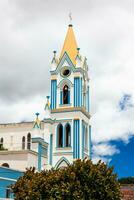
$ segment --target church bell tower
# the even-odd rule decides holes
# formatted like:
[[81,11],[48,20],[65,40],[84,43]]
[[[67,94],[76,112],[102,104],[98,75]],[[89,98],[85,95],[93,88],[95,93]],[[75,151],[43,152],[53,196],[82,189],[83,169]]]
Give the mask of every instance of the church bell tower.
[[49,117],[44,119],[45,126],[44,135],[48,138],[49,148],[49,165],[53,167],[58,168],[66,166],[71,163],[76,159],[83,159],[87,157],[91,159],[91,137],[90,114],[90,98],[89,94],[90,88],[88,73],[87,59],[81,55],[79,46],[77,44],[74,33],[72,24],[69,24],[63,47],[58,58],[57,53],[55,50],[51,64],[51,71],[50,69],[51,77],[51,82],[50,103],[48,102],[46,103],[51,105],[50,106],[46,106],[50,113]]

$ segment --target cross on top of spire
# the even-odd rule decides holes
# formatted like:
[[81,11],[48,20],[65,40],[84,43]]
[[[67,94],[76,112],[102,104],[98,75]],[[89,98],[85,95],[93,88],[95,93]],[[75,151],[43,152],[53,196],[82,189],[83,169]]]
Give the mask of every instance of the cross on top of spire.
[[72,13],[70,11],[69,16],[69,24],[72,24],[72,19],[73,21],[72,17]]

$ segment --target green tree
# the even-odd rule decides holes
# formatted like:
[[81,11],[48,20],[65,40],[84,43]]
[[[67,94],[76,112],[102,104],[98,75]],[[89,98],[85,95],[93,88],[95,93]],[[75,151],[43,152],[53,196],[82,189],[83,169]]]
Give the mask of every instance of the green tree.
[[134,184],[134,177],[123,177],[125,178],[120,178],[119,181],[119,183],[124,184]]
[[50,200],[90,200],[121,200],[120,190],[120,186],[118,182],[116,174],[113,173],[113,168],[109,167],[104,163],[100,161],[96,164],[93,164],[91,160],[84,159],[83,161],[77,160],[71,165],[66,168],[55,170],[53,169],[49,171],[35,172],[34,168],[27,170],[23,177],[20,177],[16,183],[12,188],[15,195],[15,200]]

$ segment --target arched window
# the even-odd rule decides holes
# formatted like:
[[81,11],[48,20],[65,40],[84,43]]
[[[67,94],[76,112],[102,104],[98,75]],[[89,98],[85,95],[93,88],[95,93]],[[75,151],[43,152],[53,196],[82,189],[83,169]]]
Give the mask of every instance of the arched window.
[[25,136],[23,136],[22,139],[22,149],[25,149]]
[[62,124],[59,124],[57,128],[57,146],[59,147],[63,147],[63,128]]
[[63,104],[69,104],[70,102],[70,93],[69,89],[67,85],[66,84],[63,88]]
[[4,138],[1,138],[0,143],[1,144],[3,145],[4,140],[2,139]]
[[9,168],[9,164],[7,163],[3,163],[1,166]]
[[2,137],[0,140],[0,148],[4,147],[3,146],[4,139]]
[[70,147],[71,145],[71,128],[70,124],[66,124],[65,129],[65,145],[66,147]]
[[27,138],[27,149],[29,149],[30,151],[31,147],[31,135],[32,134],[28,133]]

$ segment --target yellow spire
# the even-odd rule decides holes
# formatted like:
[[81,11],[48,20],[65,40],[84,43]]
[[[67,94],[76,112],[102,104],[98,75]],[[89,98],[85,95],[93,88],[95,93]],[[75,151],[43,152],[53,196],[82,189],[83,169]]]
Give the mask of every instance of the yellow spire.
[[73,27],[71,24],[70,24],[68,28],[68,29],[64,43],[61,53],[60,58],[62,57],[65,52],[67,53],[74,65],[76,64],[75,57],[76,59],[77,53],[77,48],[78,48],[75,37],[73,30],[72,26]]

